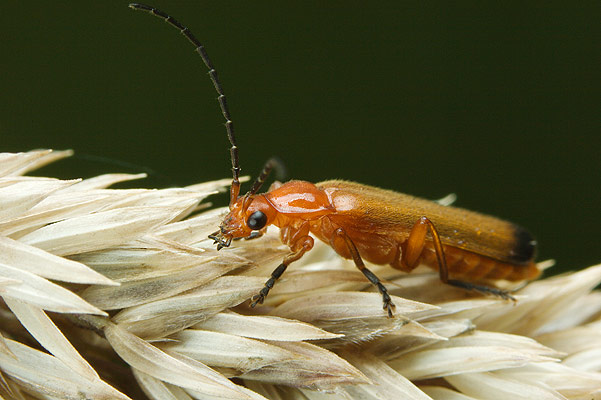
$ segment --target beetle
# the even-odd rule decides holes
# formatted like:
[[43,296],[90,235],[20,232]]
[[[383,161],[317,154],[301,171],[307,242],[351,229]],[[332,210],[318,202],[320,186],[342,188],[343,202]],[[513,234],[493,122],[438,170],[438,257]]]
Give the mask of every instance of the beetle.
[[164,12],[147,5],[132,3],[129,8],[145,11],[161,18],[179,30],[195,47],[209,71],[209,76],[217,92],[229,142],[233,177],[230,189],[229,212],[221,223],[219,230],[210,235],[219,250],[230,245],[233,239],[260,237],[270,224],[279,227],[281,240],[290,248],[290,252],[273,272],[261,291],[251,299],[251,306],[262,303],[277,280],[291,263],[299,259],[314,246],[314,237],[326,242],[343,258],[352,259],[357,267],[382,295],[384,309],[392,318],[394,305],[385,287],[377,276],[366,267],[363,260],[409,272],[422,264],[438,270],[440,280],[447,284],[494,295],[507,299],[514,299],[507,291],[478,283],[487,280],[525,281],[535,279],[540,273],[535,261],[536,242],[528,231],[518,225],[490,216],[383,189],[343,180],[331,180],[314,184],[306,181],[294,180],[281,184],[276,182],[267,193],[257,194],[271,172],[279,164],[274,158],[268,161],[248,192],[240,196],[240,165],[233,124],[221,83],[205,49],[188,28]]

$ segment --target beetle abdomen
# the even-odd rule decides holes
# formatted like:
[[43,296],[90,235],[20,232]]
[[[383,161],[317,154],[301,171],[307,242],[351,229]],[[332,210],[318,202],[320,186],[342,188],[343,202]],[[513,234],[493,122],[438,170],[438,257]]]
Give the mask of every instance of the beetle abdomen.
[[[459,279],[474,282],[486,280],[504,280],[513,281],[532,280],[538,277],[541,272],[535,263],[531,261],[526,264],[517,265],[500,261],[465,250],[448,246],[444,247],[449,275],[452,279]],[[438,269],[438,264],[435,251],[431,243],[427,243],[420,258],[420,263],[428,266],[434,269]]]

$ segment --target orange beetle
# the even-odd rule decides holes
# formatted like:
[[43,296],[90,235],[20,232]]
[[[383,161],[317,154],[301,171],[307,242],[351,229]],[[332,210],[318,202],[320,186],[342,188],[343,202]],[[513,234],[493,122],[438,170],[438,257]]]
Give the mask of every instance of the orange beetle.
[[506,291],[472,282],[495,279],[515,281],[530,280],[541,274],[534,261],[536,242],[526,230],[512,223],[493,217],[458,208],[444,206],[434,202],[391,191],[347,181],[333,180],[316,183],[294,180],[283,184],[275,183],[266,194],[257,194],[272,169],[279,166],[275,159],[269,160],[249,191],[240,197],[239,162],[233,124],[218,76],[202,45],[185,26],[164,12],[143,4],[130,4],[130,8],[146,11],[161,18],[178,29],[194,46],[209,70],[209,75],[218,94],[219,105],[226,121],[225,126],[230,143],[233,178],[230,191],[230,211],[224,219],[218,231],[210,235],[219,249],[230,246],[232,240],[238,238],[252,238],[261,236],[270,224],[279,227],[282,242],[289,246],[291,251],[274,271],[259,294],[251,298],[251,306],[262,303],[277,279],[283,274],[289,264],[300,258],[315,245],[312,235],[327,243],[342,257],[351,259],[366,277],[382,294],[384,308],[392,317],[393,304],[387,290],[376,275],[366,268],[363,259],[376,264],[386,264],[408,273],[421,264],[437,269],[442,282],[462,288],[496,295],[508,299],[513,299]]

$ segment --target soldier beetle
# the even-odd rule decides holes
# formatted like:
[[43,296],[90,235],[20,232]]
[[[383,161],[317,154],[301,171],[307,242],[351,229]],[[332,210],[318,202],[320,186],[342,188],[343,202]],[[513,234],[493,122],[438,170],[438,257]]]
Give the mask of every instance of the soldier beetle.
[[218,94],[218,101],[225,120],[226,132],[231,145],[230,152],[233,176],[230,192],[229,212],[221,223],[219,230],[209,236],[217,246],[217,250],[230,246],[233,239],[260,237],[270,224],[279,227],[282,242],[289,246],[290,252],[273,272],[262,290],[251,299],[251,306],[262,303],[277,280],[291,263],[300,258],[315,245],[312,235],[328,244],[343,258],[352,259],[357,267],[382,295],[384,309],[391,317],[394,306],[386,288],[375,274],[366,267],[363,260],[409,272],[422,264],[438,270],[440,279],[444,283],[466,289],[492,294],[507,299],[514,299],[506,290],[475,283],[490,280],[524,281],[536,278],[541,273],[534,262],[536,242],[528,231],[514,224],[497,218],[387,190],[342,180],[330,180],[315,184],[305,181],[293,180],[283,184],[275,182],[267,193],[257,194],[272,170],[278,167],[276,159],[270,159],[247,193],[240,196],[240,166],[233,124],[222,86],[215,70],[203,46],[185,26],[167,14],[151,6],[133,3],[129,8],[145,11],[163,19],[176,28],[193,44],[209,71],[209,76]]

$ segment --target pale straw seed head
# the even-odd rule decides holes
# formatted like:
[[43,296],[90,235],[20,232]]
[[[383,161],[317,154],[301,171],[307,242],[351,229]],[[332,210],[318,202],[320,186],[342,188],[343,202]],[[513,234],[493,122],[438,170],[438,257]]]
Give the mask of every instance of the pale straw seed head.
[[252,309],[247,305],[288,251],[274,227],[260,239],[235,241],[230,248],[217,252],[207,236],[218,228],[226,209],[206,210],[205,198],[228,187],[229,179],[173,189],[107,189],[115,183],[140,178],[144,175],[110,174],[84,180],[23,176],[36,168],[72,154],[68,151],[40,150],[0,156],[0,399],[513,399],[601,399],[601,294],[593,290],[601,281],[601,266],[533,282],[516,292],[517,303],[469,294],[440,283],[436,274],[426,270],[407,275],[385,266],[370,266],[389,288],[396,306],[394,318],[388,318],[379,295],[355,267],[322,242],[284,274],[261,306]]

